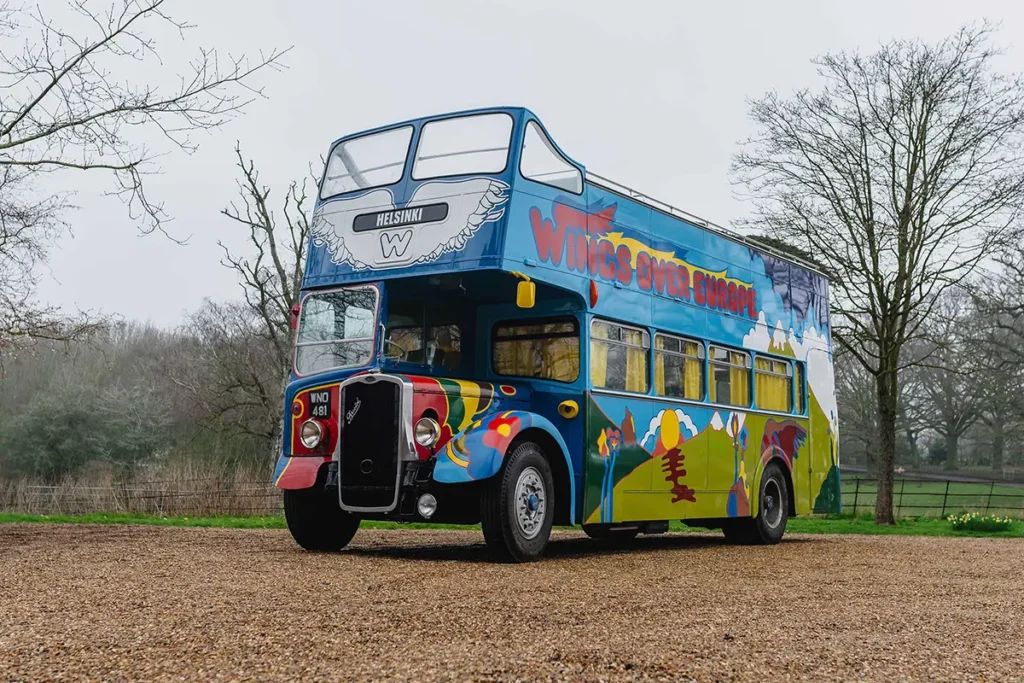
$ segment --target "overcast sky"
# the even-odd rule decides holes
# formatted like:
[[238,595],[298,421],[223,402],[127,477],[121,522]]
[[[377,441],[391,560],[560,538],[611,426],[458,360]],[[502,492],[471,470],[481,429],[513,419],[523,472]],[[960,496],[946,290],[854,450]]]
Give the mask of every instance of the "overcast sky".
[[1009,2],[733,2],[729,3],[588,1],[428,2],[309,0],[175,0],[171,13],[197,26],[181,41],[170,36],[159,45],[170,62],[189,56],[201,45],[235,53],[295,45],[285,59],[289,69],[260,77],[269,98],[254,103],[243,116],[214,133],[198,135],[199,152],[164,157],[149,189],[175,218],[169,229],[176,237],[192,236],[184,247],[157,235],[141,237],[122,204],[101,194],[104,178],[63,175],[64,183],[77,183],[76,211],[69,216],[75,232],[54,250],[40,296],[50,303],[117,314],[166,326],[176,325],[206,297],[222,301],[239,296],[234,274],[220,266],[218,240],[239,243],[240,229],[218,213],[236,195],[233,150],[236,139],[280,197],[290,178],[301,177],[336,137],[412,117],[480,106],[523,105],[537,113],[562,148],[590,170],[724,225],[741,218],[747,210],[728,181],[728,164],[738,142],[752,133],[744,101],[774,89],[782,93],[819,84],[810,58],[828,51],[865,50],[893,37],[937,40],[965,23],[987,19],[1001,21],[1002,70],[1024,73],[1024,4]]

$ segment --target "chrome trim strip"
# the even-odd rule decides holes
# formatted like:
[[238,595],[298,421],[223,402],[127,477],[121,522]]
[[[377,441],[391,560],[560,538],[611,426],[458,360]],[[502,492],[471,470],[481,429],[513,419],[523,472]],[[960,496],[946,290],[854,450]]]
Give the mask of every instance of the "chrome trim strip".
[[[337,444],[333,457],[334,461],[339,463],[338,472],[338,500],[340,508],[348,512],[390,512],[397,508],[403,471],[403,463],[412,460],[418,460],[412,433],[412,410],[413,388],[412,383],[404,377],[378,373],[357,375],[344,380],[339,387],[339,419]],[[398,438],[398,458],[394,496],[390,505],[379,507],[348,506],[343,503],[341,495],[340,445],[342,438],[344,403],[344,390],[347,386],[358,383],[370,384],[384,381],[402,386],[399,410],[400,420]]]

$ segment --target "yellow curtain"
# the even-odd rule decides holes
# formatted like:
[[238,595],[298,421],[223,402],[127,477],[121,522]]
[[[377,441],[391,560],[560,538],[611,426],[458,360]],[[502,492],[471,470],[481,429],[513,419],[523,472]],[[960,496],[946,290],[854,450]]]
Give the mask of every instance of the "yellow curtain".
[[[687,357],[684,361],[684,398],[694,400],[701,400],[701,382],[702,366],[701,361],[697,358]],[[696,352],[696,345],[694,344],[694,349]]]
[[595,339],[591,341],[590,348],[591,354],[590,363],[593,386],[597,388],[604,388],[606,385],[608,348],[606,344]]
[[659,395],[666,395],[665,372],[665,359],[664,354],[656,351],[655,354],[655,392]]
[[647,392],[647,377],[646,350],[640,348],[626,347],[626,385],[625,390],[632,392]]
[[790,408],[790,378],[784,374],[787,368],[786,363],[765,358],[756,358],[755,363],[755,387],[758,407],[762,409],[788,412]]
[[518,376],[532,376],[534,372],[534,352],[532,340],[516,340],[514,341],[505,341],[495,344],[494,351],[495,368],[499,374]]
[[579,373],[579,349],[577,339],[557,338],[545,342],[541,351],[544,369],[543,378],[564,381],[574,381]]
[[730,404],[738,406],[748,406],[750,402],[749,397],[749,372],[746,368],[732,367],[729,368],[730,378]]
[[729,378],[730,392],[729,403],[738,406],[746,406],[750,405],[749,370],[746,366],[747,358],[745,354],[737,352],[729,352]]
[[682,349],[686,356],[683,367],[684,373],[683,384],[684,398],[694,400],[700,400],[701,396],[701,386],[702,362],[697,357],[699,348],[697,343],[693,342],[683,342]]
[[795,398],[796,412],[799,414],[803,414],[804,410],[803,403],[803,366],[796,364],[796,391]]

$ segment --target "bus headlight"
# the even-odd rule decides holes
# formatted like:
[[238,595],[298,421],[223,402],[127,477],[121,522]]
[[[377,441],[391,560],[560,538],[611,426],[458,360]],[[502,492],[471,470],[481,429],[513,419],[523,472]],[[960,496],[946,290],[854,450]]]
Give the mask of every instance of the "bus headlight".
[[309,449],[316,448],[322,441],[324,434],[323,427],[315,420],[311,419],[304,422],[301,426],[299,432],[300,440],[305,447]]
[[429,447],[436,443],[440,435],[440,427],[435,419],[428,417],[423,417],[414,425],[414,437],[416,441],[420,446]]

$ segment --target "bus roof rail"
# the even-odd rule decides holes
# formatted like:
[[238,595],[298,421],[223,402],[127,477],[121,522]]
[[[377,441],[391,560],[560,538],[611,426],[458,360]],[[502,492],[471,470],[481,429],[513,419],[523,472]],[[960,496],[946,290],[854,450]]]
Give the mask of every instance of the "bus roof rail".
[[743,235],[735,231],[707,220],[681,209],[637,191],[627,186],[586,170],[586,180],[605,189],[637,201],[651,208],[683,220],[758,250],[826,277],[818,267],[796,256],[782,252],[758,240]]

